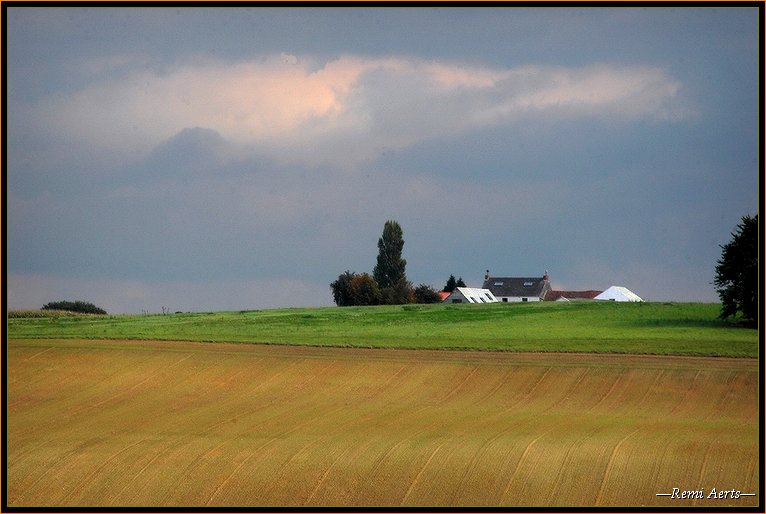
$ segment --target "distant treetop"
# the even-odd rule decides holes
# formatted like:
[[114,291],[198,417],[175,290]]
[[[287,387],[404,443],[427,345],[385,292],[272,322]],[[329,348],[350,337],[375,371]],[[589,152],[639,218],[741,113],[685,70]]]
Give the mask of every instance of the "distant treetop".
[[81,313],[94,314],[100,314],[105,315],[107,312],[91,303],[82,301],[59,301],[57,302],[51,302],[46,304],[41,308],[44,310],[57,310]]

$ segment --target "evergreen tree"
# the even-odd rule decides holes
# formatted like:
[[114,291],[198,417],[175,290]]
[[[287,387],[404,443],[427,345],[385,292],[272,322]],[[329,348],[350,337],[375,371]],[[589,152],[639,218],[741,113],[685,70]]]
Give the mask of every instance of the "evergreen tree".
[[722,303],[721,318],[727,318],[741,312],[745,319],[757,326],[758,317],[758,215],[752,216],[744,216],[736,232],[732,234],[732,240],[722,247],[722,255],[716,266],[716,276],[714,282]]
[[456,287],[467,287],[466,283],[463,281],[462,277],[459,277],[456,284]]
[[443,290],[445,292],[452,293],[457,286],[457,282],[454,276],[455,275],[450,275]]

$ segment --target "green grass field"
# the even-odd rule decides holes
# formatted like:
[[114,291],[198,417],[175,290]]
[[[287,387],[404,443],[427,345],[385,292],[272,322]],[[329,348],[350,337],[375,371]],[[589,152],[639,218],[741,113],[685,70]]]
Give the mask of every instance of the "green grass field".
[[8,337],[13,338],[71,338],[169,340],[219,342],[272,343],[317,346],[419,349],[454,349],[496,351],[568,352],[747,357],[758,358],[758,332],[718,319],[721,306],[713,304],[670,303],[553,302],[545,303],[477,305],[418,305],[335,308],[301,308],[235,312],[193,313],[145,316],[137,315],[62,317],[11,317],[8,321]]

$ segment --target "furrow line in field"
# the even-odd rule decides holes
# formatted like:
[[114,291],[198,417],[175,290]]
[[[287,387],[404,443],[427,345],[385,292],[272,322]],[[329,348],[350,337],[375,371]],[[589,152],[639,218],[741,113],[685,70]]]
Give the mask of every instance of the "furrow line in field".
[[456,394],[461,389],[465,386],[465,385],[478,370],[480,366],[476,365],[467,376],[444,397],[439,403],[443,403]]
[[[392,446],[381,456],[377,459],[370,470],[367,474],[368,482],[374,483],[374,478],[379,471],[385,461],[400,447],[407,441],[410,440],[431,429],[440,422],[436,421],[427,426],[424,427],[408,437],[404,437],[399,440]],[[422,407],[419,411],[424,409]]]
[[[52,470],[56,469],[56,467],[51,465],[47,467],[43,473],[28,486],[26,490],[18,495],[16,502],[21,502],[21,499],[25,497],[27,493],[34,489],[36,485],[42,481]],[[77,448],[71,449],[58,461],[61,462],[71,463],[70,458],[72,458],[76,461],[83,458],[83,454],[77,455],[81,447]],[[95,438],[87,441],[86,445],[94,441],[99,441],[99,438]]]
[[[703,421],[707,421],[712,417],[719,417],[722,412],[731,412],[731,407],[730,400],[738,400],[743,391],[739,382],[743,376],[734,372],[729,372],[726,382],[726,389],[717,400],[716,405],[712,405],[707,409],[705,409],[705,413]],[[753,409],[745,412],[747,412],[742,420],[743,423],[757,423],[756,417],[758,414],[758,409]],[[753,386],[753,390],[756,391],[757,386]]]
[[646,400],[650,393],[654,390],[661,379],[665,374],[665,370],[658,370],[652,383],[646,390],[639,401],[636,402],[636,406],[642,405]]
[[603,500],[603,496],[605,488],[613,468],[616,457],[621,446],[632,436],[640,430],[636,429],[623,438],[616,444],[611,453],[606,467],[602,479],[594,504],[597,506],[601,504]]
[[[231,442],[230,440],[226,439],[220,443],[210,448],[202,454],[198,455],[187,464],[184,469],[183,474],[185,476],[191,475],[194,470],[201,466],[201,463],[206,459],[214,452]],[[181,475],[182,473],[177,474]]]
[[478,401],[478,404],[488,399],[493,397],[507,382],[508,377],[512,375],[516,371],[513,369],[506,371],[505,375],[499,379],[497,384],[489,391],[481,397]]
[[126,395],[130,393],[137,388],[149,381],[162,374],[167,372],[170,369],[178,365],[182,362],[192,357],[194,354],[189,354],[170,365],[162,369],[162,370],[147,377],[143,380],[127,389],[117,394],[103,400],[91,406],[93,408],[97,407],[115,398]]
[[351,451],[352,447],[347,447],[341,454],[337,456],[331,464],[324,472],[314,488],[304,503],[305,504],[310,504],[314,497],[320,489],[323,484],[332,470],[341,459],[342,458]]
[[535,383],[527,392],[523,397],[523,398],[516,402],[514,406],[524,402],[529,399],[537,388],[544,380],[553,369],[553,367],[548,367],[546,370]]
[[[568,387],[568,390],[572,391],[576,391],[580,384],[591,371],[591,368],[585,368],[579,376],[575,382],[575,383]],[[558,401],[549,407],[552,409],[556,408],[562,405],[568,398],[566,394],[562,394]]]
[[[220,426],[231,422],[236,419],[241,418],[260,411],[265,407],[258,405],[257,407],[241,411],[234,418],[230,417],[222,419],[208,426],[202,433],[204,434],[209,432]],[[278,378],[299,364],[303,363],[307,359],[303,359],[285,367],[277,373],[273,375],[250,391],[250,394],[264,387]],[[298,391],[304,389],[308,383],[312,382],[316,377],[310,376],[304,381],[295,387],[291,395],[285,394],[279,397],[279,401],[284,402],[290,397],[298,393]],[[326,369],[332,366],[331,364],[322,369]],[[276,402],[275,399],[272,404]]]
[[210,505],[215,497],[224,487],[231,479],[249,460],[254,455],[259,451],[262,447],[255,450],[251,451],[232,471],[219,485],[211,495],[209,499],[207,500],[206,505]]
[[[385,394],[390,384],[400,376],[403,374],[406,369],[410,368],[410,365],[405,364],[392,375],[386,379],[382,385],[364,397],[367,402]],[[374,411],[372,411],[364,416],[360,415],[349,422],[349,424],[353,424],[357,426],[364,426],[369,420],[379,418],[381,413]]]
[[67,503],[70,497],[84,489],[88,483],[92,481],[97,475],[103,469],[117,457],[123,453],[149,439],[149,437],[145,437],[145,438],[130,444],[113,453],[103,462],[92,471],[73,489],[69,493],[62,501],[63,505]]
[[621,381],[623,376],[622,374],[618,374],[615,379],[614,382],[607,392],[603,395],[599,401],[587,410],[591,411],[599,407],[615,390],[617,386]]
[[682,406],[686,404],[687,399],[693,390],[698,378],[702,372],[702,369],[699,369],[695,375],[689,386],[681,399],[673,408],[670,413],[671,415],[676,413]]
[[396,380],[409,368],[412,366],[408,364],[404,364],[379,387],[376,392],[369,396],[368,399],[374,398],[380,395]]
[[30,454],[32,454],[42,447],[51,441],[47,439],[43,439],[42,442],[29,448],[27,448],[18,453],[11,456],[6,453],[7,461],[7,471],[9,472],[17,465],[21,462]]
[[515,428],[515,425],[509,425],[509,426],[493,435],[493,436],[485,440],[482,444],[476,451],[472,457],[470,462],[462,476],[459,485],[456,489],[458,496],[461,494],[465,487],[465,483],[467,479],[472,473],[476,467],[482,455],[487,452],[486,448],[491,444],[498,440],[508,432]]
[[[263,498],[269,498],[272,496],[274,489],[280,487],[280,484],[285,483],[282,479],[286,473],[290,472],[290,467],[296,460],[307,452],[312,448],[327,440],[327,436],[317,438],[308,442],[291,455],[289,459],[281,465],[279,472],[270,481],[270,487],[266,488],[263,494]],[[278,436],[271,439],[259,448],[259,451],[278,440],[282,438],[282,436]]]
[[[697,490],[701,490],[705,484],[703,481],[705,476],[712,448],[717,441],[718,440],[714,440],[709,443],[704,455],[703,461],[700,470],[699,478],[697,484]],[[693,505],[697,505],[697,500],[698,499],[694,498],[692,504]]]
[[[385,460],[396,450],[406,442],[407,438],[403,438],[399,440],[392,446],[381,456],[377,459],[368,473],[368,477],[371,478],[375,476],[379,470]],[[373,482],[371,479],[369,482]]]
[[756,475],[759,469],[759,458],[757,454],[753,452],[749,460],[748,467],[749,470],[747,483],[755,485],[757,484]]
[[528,391],[526,397],[525,395],[525,399],[529,397],[535,390],[544,380],[553,369],[553,367],[549,366],[541,376],[535,383],[532,388]]
[[555,499],[561,484],[563,475],[573,468],[570,467],[573,452],[576,452],[582,442],[588,439],[598,432],[598,429],[581,437],[574,441],[570,442],[563,456],[554,480],[552,489],[548,496],[551,499]]
[[9,505],[12,505],[14,503],[20,503],[22,499],[26,496],[26,494],[33,490],[36,485],[43,480],[46,475],[54,469],[54,466],[48,466],[43,473],[32,482],[27,489],[19,494],[15,499],[9,497]]
[[24,359],[27,362],[32,360],[38,356],[51,350],[55,349],[55,347],[48,347],[46,349],[36,353],[33,355]]
[[447,441],[445,441],[440,444],[433,451],[422,467],[413,480],[404,496],[400,502],[400,506],[404,506],[407,500],[413,491],[426,469],[440,449],[445,445]]
[[111,503],[113,504],[138,478],[140,476],[168,449],[164,449],[153,456],[148,463],[144,465],[125,485],[117,494],[113,496]]
[[577,466],[572,466],[572,458],[577,459],[577,451],[582,447],[582,443],[593,437],[597,436],[604,429],[600,428],[596,428],[569,444],[563,457],[556,473],[556,477],[553,481],[553,488],[548,497],[552,499],[555,499],[561,486],[561,482],[565,479],[567,474],[573,469],[577,469]]
[[[283,437],[296,431],[308,425],[315,423],[315,418],[311,418],[301,423],[295,425],[290,429],[282,433],[279,437]],[[345,405],[342,405],[331,410],[323,412],[320,417],[324,418],[329,417],[339,411],[346,409]]]
[[221,381],[216,384],[216,389],[219,389],[226,386],[230,385],[234,380],[237,376],[244,374],[246,370],[244,369],[238,371],[232,375],[228,376],[226,380]]
[[532,447],[544,436],[553,431],[553,429],[549,429],[536,437],[528,444],[520,457],[514,470],[503,492],[500,496],[500,505],[502,505],[504,500],[511,488],[516,477],[522,468],[524,462]]
[[542,382],[553,368],[554,367],[548,367],[544,373],[536,380],[534,385],[520,398],[511,405],[506,407],[502,410],[494,413],[490,416],[493,419],[505,417],[507,413],[515,411],[519,405],[524,405],[526,401],[531,398],[535,390]]

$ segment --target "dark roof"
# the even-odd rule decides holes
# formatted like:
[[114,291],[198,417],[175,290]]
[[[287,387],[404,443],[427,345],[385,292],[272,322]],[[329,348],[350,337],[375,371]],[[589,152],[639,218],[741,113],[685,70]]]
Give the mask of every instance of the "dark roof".
[[550,283],[543,277],[490,277],[484,281],[482,288],[488,289],[497,297],[535,297],[543,298],[550,289]]
[[591,290],[579,291],[567,291],[549,290],[544,299],[545,301],[554,301],[563,297],[569,299],[593,299],[604,291]]

